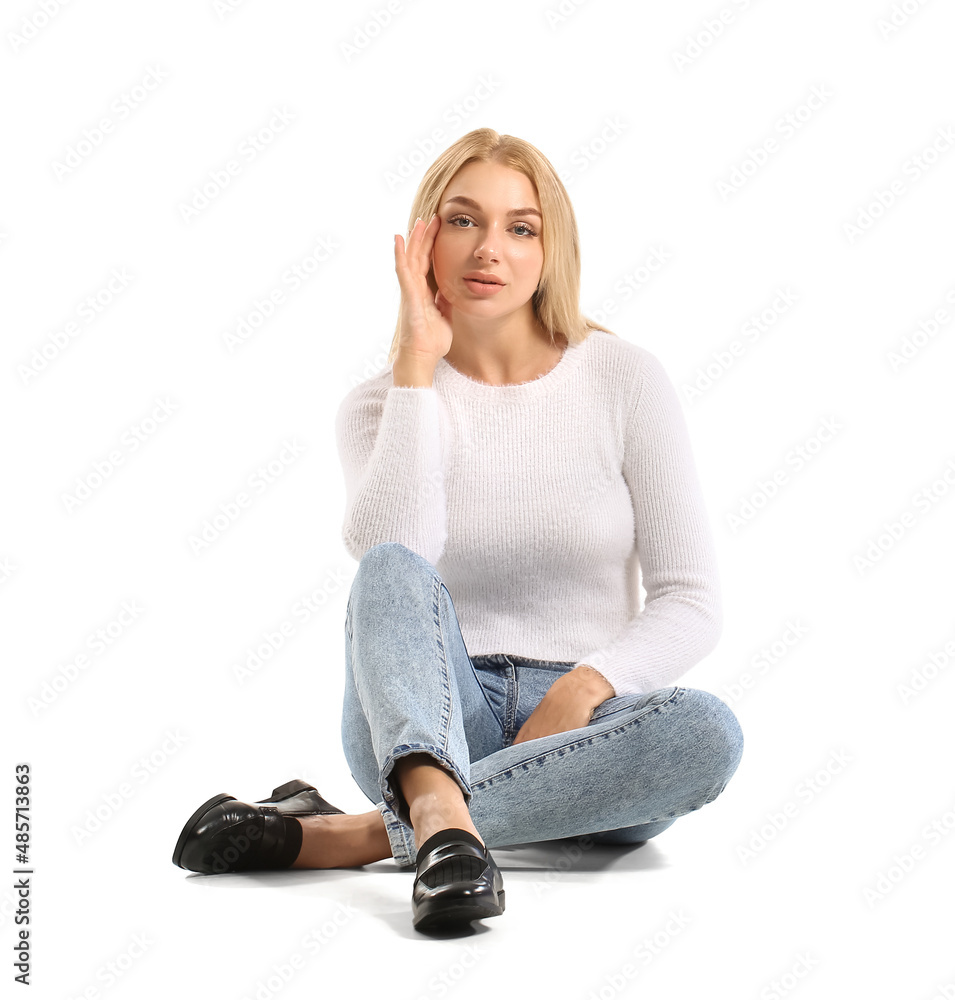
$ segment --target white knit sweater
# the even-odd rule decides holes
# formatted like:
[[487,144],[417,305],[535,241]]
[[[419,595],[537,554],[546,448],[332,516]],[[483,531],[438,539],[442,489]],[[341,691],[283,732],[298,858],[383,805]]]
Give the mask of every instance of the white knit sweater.
[[[557,365],[535,381],[497,387],[468,378],[441,357],[431,387],[394,387],[391,366],[353,388],[342,401],[335,422],[347,496],[342,538],[355,559],[382,541],[399,541],[432,563],[448,588],[469,655],[500,653],[593,666],[611,682],[618,696],[649,691],[672,684],[713,649],[721,632],[720,587],[712,539],[679,399],[659,360],[647,350],[615,335],[594,330],[582,344],[568,346]],[[640,608],[638,570],[647,596]]]

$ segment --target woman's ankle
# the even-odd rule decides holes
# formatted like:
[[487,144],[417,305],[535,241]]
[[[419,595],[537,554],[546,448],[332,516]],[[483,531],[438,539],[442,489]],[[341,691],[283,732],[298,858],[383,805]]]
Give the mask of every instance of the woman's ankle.
[[462,829],[474,835],[483,845],[484,841],[474,824],[466,805],[441,808],[420,809],[412,811],[411,818],[416,844],[422,844],[436,833],[442,830],[454,828]]
[[358,867],[391,857],[392,851],[383,819],[377,809],[365,814],[340,814],[297,817],[302,827],[303,835],[302,848],[291,868],[317,869]]

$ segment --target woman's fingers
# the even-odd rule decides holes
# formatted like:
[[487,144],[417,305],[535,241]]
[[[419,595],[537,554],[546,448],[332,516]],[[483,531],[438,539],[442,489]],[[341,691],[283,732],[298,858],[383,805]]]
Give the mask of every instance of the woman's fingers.
[[431,266],[432,250],[441,222],[436,213],[429,221],[417,218],[406,239],[395,233],[395,265],[401,288],[401,346],[418,354],[445,355],[450,344],[452,306],[439,290],[432,296],[427,283],[427,275]]
[[421,222],[420,217],[412,227],[405,239],[399,234],[395,234],[395,251],[396,265],[401,264],[417,272],[418,258],[420,254],[420,239],[418,232]]
[[419,218],[412,227],[406,240],[399,235],[395,233],[395,263],[399,278],[415,276],[426,277],[431,265],[431,256],[438,227],[434,224],[439,220],[436,214],[427,224]]
[[435,224],[437,217],[436,215],[427,221],[418,219],[412,233],[412,250],[416,273],[426,276],[431,264],[431,257],[437,230]]
[[407,249],[405,239],[399,234],[395,234],[394,246],[395,264],[396,271],[401,279],[407,269]]
[[395,239],[395,265],[401,287],[404,291],[409,292],[419,270],[416,263],[415,250],[415,229],[418,225],[417,221],[407,240],[397,233]]
[[414,274],[420,273],[420,238],[419,233],[421,222],[420,217],[416,221],[409,234],[407,244],[407,260],[409,267]]

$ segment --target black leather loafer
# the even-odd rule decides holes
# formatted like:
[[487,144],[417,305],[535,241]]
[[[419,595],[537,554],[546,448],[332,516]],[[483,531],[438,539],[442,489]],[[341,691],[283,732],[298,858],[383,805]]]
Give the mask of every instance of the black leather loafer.
[[282,815],[275,805],[261,805],[242,802],[224,792],[208,800],[195,811],[183,828],[176,845],[172,859],[175,864],[184,869],[205,874],[284,868],[290,867],[300,851],[302,840],[302,827],[296,819]]
[[412,897],[413,927],[420,931],[440,929],[503,914],[505,907],[505,894],[502,875],[487,848],[469,832],[458,828],[450,828],[434,834],[417,851],[416,874]]
[[274,789],[270,798],[265,800],[258,800],[257,805],[275,805],[278,812],[284,815],[295,816],[343,814],[343,810],[338,809],[325,800],[314,787],[299,779],[294,779]]

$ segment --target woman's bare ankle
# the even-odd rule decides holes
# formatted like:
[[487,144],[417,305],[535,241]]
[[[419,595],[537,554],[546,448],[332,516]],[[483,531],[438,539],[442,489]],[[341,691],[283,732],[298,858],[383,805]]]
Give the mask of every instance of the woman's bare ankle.
[[470,833],[484,844],[483,839],[474,824],[466,805],[446,805],[432,803],[425,807],[421,807],[411,810],[410,816],[412,823],[416,845],[420,847],[434,834],[446,829],[453,828],[463,829]]
[[339,814],[296,817],[302,827],[302,847],[291,868],[317,869],[359,867],[392,857],[392,851],[381,813],[376,809],[364,814]]
[[484,843],[472,820],[461,788],[454,776],[429,754],[417,753],[399,759],[394,766],[393,773],[396,784],[408,808],[408,813],[414,832],[416,845],[421,845],[431,836],[444,829],[457,828],[465,830]]

